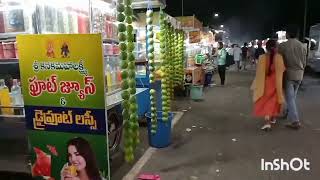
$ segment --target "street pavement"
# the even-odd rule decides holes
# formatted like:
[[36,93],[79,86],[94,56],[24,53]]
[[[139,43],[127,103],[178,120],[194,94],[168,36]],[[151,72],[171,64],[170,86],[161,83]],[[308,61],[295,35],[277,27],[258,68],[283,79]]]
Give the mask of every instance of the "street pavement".
[[[303,128],[298,131],[289,130],[284,127],[285,120],[279,119],[278,123],[270,133],[263,132],[259,129],[264,122],[260,119],[256,119],[251,116],[252,110],[251,93],[249,88],[254,76],[254,71],[241,72],[228,71],[226,87],[215,86],[204,90],[204,101],[197,102],[181,97],[176,98],[174,104],[174,110],[179,111],[187,110],[173,130],[172,144],[167,148],[157,150],[143,167],[140,173],[148,173],[159,174],[162,180],[287,180],[318,180],[320,176],[320,154],[320,123],[319,119],[320,111],[320,76],[306,76],[303,91],[299,91],[298,100]],[[0,180],[26,180],[32,178],[25,176],[29,171],[27,165],[27,147],[26,134],[23,121],[16,123],[8,121],[1,121],[0,132]],[[271,161],[276,158],[282,158],[288,161],[294,157],[307,158],[311,164],[311,171],[302,170],[298,172],[288,171],[260,171],[262,157],[267,161]],[[123,154],[119,153],[112,158],[111,167],[112,180],[121,180],[135,164],[124,163]],[[142,156],[149,146],[145,127],[141,125],[140,131],[141,141],[136,154],[136,161]],[[9,173],[3,171],[13,169],[25,174]],[[218,84],[218,75],[214,75],[214,79]],[[186,132],[187,128],[191,128],[191,132]]]
[[[263,132],[260,129],[264,121],[252,117],[252,102],[251,93],[249,89],[254,76],[254,71],[246,72],[228,72],[227,77],[227,83],[225,87],[216,86],[205,89],[204,101],[198,102],[194,102],[190,100],[181,100],[177,102],[178,110],[189,109],[173,130],[172,144],[167,148],[157,150],[149,160],[142,168],[141,173],[159,174],[162,180],[302,180],[318,180],[320,176],[320,145],[319,141],[320,135],[320,76],[306,76],[303,91],[299,91],[298,102],[303,128],[297,131],[288,129],[284,126],[286,120],[280,119],[271,132]],[[311,171],[302,170],[297,172],[291,171],[261,171],[261,159],[268,161],[278,158],[283,158],[286,162],[296,157],[301,158],[306,158],[311,164]],[[216,82],[218,83],[218,75],[215,75]],[[187,132],[187,128],[191,128],[191,132]],[[295,162],[295,167],[299,166]]]

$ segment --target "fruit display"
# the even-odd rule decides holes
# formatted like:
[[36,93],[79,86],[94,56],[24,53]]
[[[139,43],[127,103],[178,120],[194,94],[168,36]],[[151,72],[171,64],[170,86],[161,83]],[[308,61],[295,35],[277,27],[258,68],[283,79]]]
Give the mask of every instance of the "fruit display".
[[168,60],[170,67],[169,72],[170,70],[170,79],[172,80],[170,83],[171,88],[170,91],[172,97],[173,95],[173,88],[182,85],[184,80],[184,32],[180,30],[175,29],[174,30],[172,26],[169,31],[170,37],[169,41],[170,49],[169,53],[171,57]]
[[182,31],[175,29],[168,19],[166,14],[161,10],[160,11],[160,61],[162,62],[161,71],[163,73],[162,78],[162,106],[163,120],[164,122],[168,121],[169,113],[171,109],[171,102],[174,92],[174,87],[179,86],[183,84],[184,76],[184,35]]
[[124,122],[124,130],[125,158],[126,162],[132,162],[134,159],[134,151],[136,147],[139,142],[139,128],[137,110],[138,109],[137,104],[136,96],[135,65],[135,57],[133,53],[134,47],[134,37],[133,32],[132,19],[133,11],[131,6],[132,0],[118,0],[117,5],[117,20],[119,21],[118,28],[119,46],[121,51],[120,54],[122,73],[122,96],[123,100],[122,104],[123,110],[122,114]]
[[[167,82],[166,80],[167,86],[167,103],[166,101],[167,106],[165,109],[166,112],[168,111],[168,112],[170,111],[172,95],[173,95],[173,66],[172,68],[174,53],[173,38],[173,28],[170,22],[168,22],[167,25],[167,51],[168,55],[166,60],[167,78]],[[165,112],[165,116],[166,114]]]
[[175,78],[178,86],[183,84],[184,80],[184,32],[182,31],[177,31],[177,46],[175,47],[178,47],[177,57],[176,61],[177,61],[175,69],[177,69],[176,74],[175,73],[176,77]]
[[168,90],[170,86],[170,81],[168,75],[170,73],[169,68],[169,63],[168,61],[171,56],[169,42],[170,37],[169,34],[169,25],[166,18],[167,18],[165,13],[161,10],[160,11],[160,59],[162,63],[161,71],[163,72],[162,82],[161,86],[162,90],[162,119],[164,122],[168,121],[170,106],[169,102],[170,96],[168,92]]
[[[150,84],[154,84],[155,82],[155,64],[154,45],[154,37],[153,24],[152,26],[153,20],[153,11],[152,9],[148,9],[146,13],[147,35],[147,44],[148,46],[147,51],[149,63],[149,65],[150,75],[149,73]],[[152,134],[156,134],[157,128],[157,117],[156,98],[156,90],[154,89],[150,89],[150,93],[151,111],[151,132]]]

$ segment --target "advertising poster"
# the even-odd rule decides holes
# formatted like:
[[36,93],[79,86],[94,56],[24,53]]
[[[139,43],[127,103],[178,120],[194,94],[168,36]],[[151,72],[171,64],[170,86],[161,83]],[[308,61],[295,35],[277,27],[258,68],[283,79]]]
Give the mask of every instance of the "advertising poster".
[[101,35],[97,34],[91,34],[81,35],[77,34],[75,35],[22,35],[17,37],[20,58],[19,63],[21,74],[21,79],[25,105],[26,121],[26,125],[28,129],[28,137],[30,144],[30,152],[32,165],[31,169],[33,177],[37,179],[62,180],[69,179],[81,179],[100,180],[109,179],[109,168],[107,127],[105,109],[105,92],[103,62],[102,44]]

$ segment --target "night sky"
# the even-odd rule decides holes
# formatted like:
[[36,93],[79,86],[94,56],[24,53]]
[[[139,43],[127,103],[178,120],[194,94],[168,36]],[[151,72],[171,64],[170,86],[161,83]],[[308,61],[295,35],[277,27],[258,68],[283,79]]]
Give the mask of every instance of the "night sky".
[[[184,16],[195,14],[205,25],[213,25],[217,26],[223,24],[228,27],[231,33],[231,38],[237,41],[246,41],[257,38],[259,39],[271,37],[272,33],[285,28],[285,24],[295,24],[301,26],[301,32],[302,34],[304,11],[304,0],[219,0],[184,0]],[[320,0],[308,0],[308,10],[307,27],[320,22]],[[167,0],[166,12],[172,16],[181,16],[182,13],[181,8],[181,0]],[[214,13],[219,13],[220,17],[216,20],[213,16]]]

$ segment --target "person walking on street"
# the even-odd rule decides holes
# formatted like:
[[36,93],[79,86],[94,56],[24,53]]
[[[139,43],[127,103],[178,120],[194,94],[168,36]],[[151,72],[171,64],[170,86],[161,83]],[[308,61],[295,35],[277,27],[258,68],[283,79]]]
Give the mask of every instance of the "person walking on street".
[[245,71],[246,69],[246,68],[248,61],[248,53],[249,49],[248,48],[248,44],[246,43],[243,44],[245,45],[241,48],[242,52],[242,65],[244,69]]
[[226,66],[226,62],[227,52],[224,47],[222,42],[219,42],[218,45],[218,57],[217,55],[218,63],[218,70],[221,82],[222,87],[225,83]]
[[265,51],[262,47],[262,42],[260,41],[257,43],[258,47],[255,52],[255,60],[257,65],[257,62],[260,56],[266,53],[265,52]]
[[252,40],[251,45],[248,49],[248,56],[249,62],[251,65],[251,67],[254,67],[255,63],[255,53],[256,49],[254,47],[254,40],[253,42]]
[[235,63],[234,60],[233,49],[233,45],[231,46],[226,47],[227,56],[226,57],[226,69],[228,70],[229,67]]
[[289,27],[287,31],[287,35],[288,41],[280,44],[279,48],[279,52],[283,55],[286,68],[285,84],[286,100],[287,110],[288,114],[288,118],[291,122],[286,126],[293,129],[299,129],[301,126],[299,115],[296,102],[296,98],[298,91],[300,85],[303,79],[304,72],[306,65],[307,50],[301,42],[296,39],[298,32],[297,28],[293,27]]
[[256,75],[251,87],[251,90],[253,90],[254,112],[254,116],[259,117],[264,117],[265,123],[261,129],[266,131],[271,130],[271,125],[276,123],[275,117],[279,116],[282,106],[285,102],[285,98],[283,92],[283,76],[285,69],[283,57],[277,51],[277,40],[269,40],[266,46],[267,50],[267,54],[261,55],[258,62],[256,70]]
[[212,80],[212,78],[214,71],[214,64],[212,60],[210,59],[210,55],[208,54],[206,54],[206,58],[202,65],[205,72],[205,80],[204,85],[205,87],[210,85]]
[[234,44],[233,52],[234,60],[236,64],[238,72],[241,68],[240,66],[241,54],[242,52],[238,44],[236,44],[235,46]]

